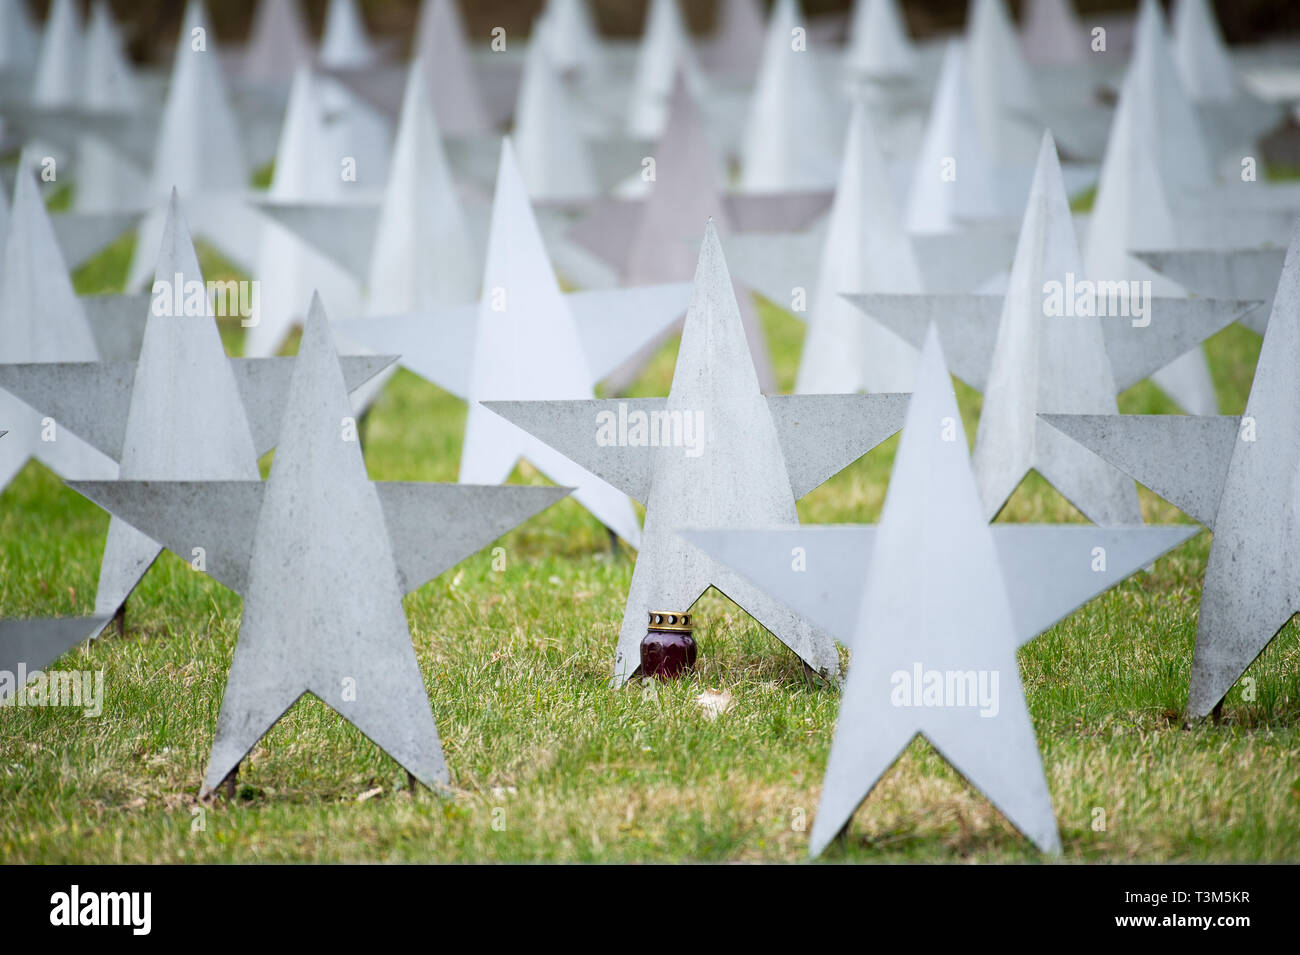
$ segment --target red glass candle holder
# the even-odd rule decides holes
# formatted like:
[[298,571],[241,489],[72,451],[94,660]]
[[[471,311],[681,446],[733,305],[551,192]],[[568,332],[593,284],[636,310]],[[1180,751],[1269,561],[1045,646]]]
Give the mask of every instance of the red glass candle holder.
[[641,668],[643,675],[667,681],[693,669],[697,655],[697,647],[692,635],[692,622],[690,613],[651,611],[649,615],[648,631],[640,646]]

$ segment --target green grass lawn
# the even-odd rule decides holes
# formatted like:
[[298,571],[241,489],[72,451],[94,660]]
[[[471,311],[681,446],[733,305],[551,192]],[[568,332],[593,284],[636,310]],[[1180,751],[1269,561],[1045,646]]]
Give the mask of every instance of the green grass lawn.
[[[673,684],[607,685],[633,561],[625,551],[611,555],[605,530],[574,503],[566,500],[504,538],[504,572],[485,550],[405,598],[408,619],[452,775],[452,796],[408,790],[405,771],[315,698],[303,698],[244,762],[234,802],[196,800],[240,623],[240,599],[169,553],[161,558],[129,601],[127,636],[110,635],[63,658],[58,667],[105,671],[105,710],[97,720],[70,709],[0,708],[0,862],[801,860],[837,716],[838,690],[807,683],[797,657],[713,591],[698,604],[699,673]],[[1300,860],[1300,646],[1292,625],[1249,670],[1258,691],[1250,702],[1234,689],[1219,724],[1182,725],[1208,534],[1203,533],[1140,575],[1091,603],[1020,651],[1021,673],[1069,861]],[[858,811],[848,836],[824,858],[859,861],[1038,861],[1042,857],[922,740],[916,740]],[[34,463],[0,497],[0,603],[6,616],[90,613],[108,517]],[[364,450],[374,480],[455,480],[464,404],[402,371],[372,412]],[[879,517],[896,443],[895,437],[800,502],[801,517],[811,522],[867,522]],[[1210,353],[1225,412],[1243,409],[1260,340],[1234,325],[1211,340]],[[1000,520],[1079,521],[1079,515],[1037,476],[1029,477]],[[782,386],[792,384],[803,329],[790,316],[764,304],[764,318]],[[131,246],[124,239],[77,275],[80,292],[106,291],[120,284]],[[664,394],[671,379],[676,344],[658,354],[636,393]],[[1122,412],[1170,412],[1170,403],[1148,383],[1121,396]],[[712,719],[696,699],[708,689],[730,692],[732,708]],[[1170,505],[1142,490],[1147,521],[1184,520]],[[968,434],[973,435],[979,396],[957,386]],[[229,268],[202,249],[208,279]],[[223,330],[233,352],[240,348],[236,324]],[[522,464],[515,479],[538,482],[538,474]]]

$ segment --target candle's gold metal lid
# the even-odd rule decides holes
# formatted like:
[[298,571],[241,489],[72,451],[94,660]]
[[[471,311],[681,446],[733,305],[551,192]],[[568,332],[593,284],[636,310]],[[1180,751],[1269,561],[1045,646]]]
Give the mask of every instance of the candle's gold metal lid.
[[649,611],[649,630],[687,633],[691,633],[693,628],[690,613],[662,611]]

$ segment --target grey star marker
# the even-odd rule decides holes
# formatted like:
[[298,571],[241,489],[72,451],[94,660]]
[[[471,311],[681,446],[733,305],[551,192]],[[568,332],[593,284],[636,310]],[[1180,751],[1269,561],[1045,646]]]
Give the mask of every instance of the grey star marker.
[[1121,303],[1101,290],[1090,296],[1081,283],[1084,273],[1053,138],[1045,133],[1005,295],[849,295],[861,310],[863,322],[877,320],[918,347],[932,323],[937,324],[955,375],[985,394],[972,461],[986,517],[996,517],[1030,470],[1037,470],[1092,521],[1107,526],[1142,522],[1134,483],[1114,468],[1074,446],[1036,418],[1038,413],[1117,413],[1116,395],[1256,307],[1254,302],[1159,297]]
[[[638,646],[645,632],[649,609],[687,610],[711,584],[736,602],[823,676],[838,678],[838,652],[831,634],[799,618],[724,565],[682,542],[674,532],[681,527],[744,527],[797,522],[796,501],[896,431],[902,423],[906,394],[763,396],[750,356],[733,287],[712,221],[704,236],[672,386],[668,398],[526,402],[483,402],[493,410],[646,506],[645,525],[616,652],[614,679],[618,685],[633,676],[639,665]],[[656,438],[646,429],[660,423]]]
[[880,525],[686,531],[684,536],[762,591],[841,638],[853,652],[819,806],[810,837],[810,855],[820,855],[916,734],[920,733],[1044,853],[1060,852],[1059,834],[1016,661],[1016,649],[1077,607],[1196,533],[1196,526],[1102,528],[1090,526],[988,525],[979,498],[956,403],[935,330],[928,333]]
[[1295,373],[1300,364],[1300,228],[1296,230],[1287,253],[1244,416],[1122,415],[1044,415],[1044,419],[1212,529],[1214,534],[1203,586],[1187,708],[1188,716],[1201,718],[1216,708],[1247,668],[1300,607],[1300,567],[1296,560],[1296,523],[1295,474],[1300,461],[1300,399],[1295,390]]
[[201,546],[208,574],[245,596],[241,627],[205,780],[206,790],[216,788],[303,693],[312,692],[350,721],[427,786],[440,786],[449,778],[401,601],[401,597],[569,493],[567,488],[372,483],[367,478],[343,375],[318,298],[308,314],[284,412],[276,458],[268,480],[74,482],[71,486],[188,560]]
[[374,352],[398,354],[407,368],[469,402],[459,479],[479,483],[504,481],[523,457],[557,483],[576,486],[574,499],[631,545],[638,546],[641,535],[631,503],[621,494],[507,422],[484,411],[479,401],[590,398],[597,382],[681,314],[690,292],[687,282],[563,294],[560,290],[510,145],[506,139],[501,152],[481,301],[468,306],[336,322],[338,336]]
[[[138,306],[146,316],[139,360],[0,364],[0,386],[119,464],[117,477],[134,480],[222,480],[259,478],[257,461],[277,440],[294,359],[227,359],[209,301],[189,291],[205,288],[189,232],[173,189],[163,230],[154,286],[158,294]],[[95,614],[108,620],[118,611],[162,550],[162,546],[115,517],[110,524],[97,587]],[[391,357],[359,356],[340,359],[349,390],[355,389],[393,362]],[[174,307],[185,300],[191,307]]]

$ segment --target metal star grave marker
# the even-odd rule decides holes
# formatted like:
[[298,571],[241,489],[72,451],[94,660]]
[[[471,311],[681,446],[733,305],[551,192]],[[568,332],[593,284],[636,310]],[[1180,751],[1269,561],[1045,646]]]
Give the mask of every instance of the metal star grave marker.
[[1060,852],[1059,835],[1016,660],[1016,649],[1076,608],[1198,532],[1194,526],[1115,528],[987,524],[978,496],[958,410],[935,330],[928,332],[881,520],[876,526],[813,526],[741,530],[687,530],[683,536],[775,600],[848,643],[852,656],[809,849],[814,857],[847,825],[856,809],[918,732],[1045,853]]

